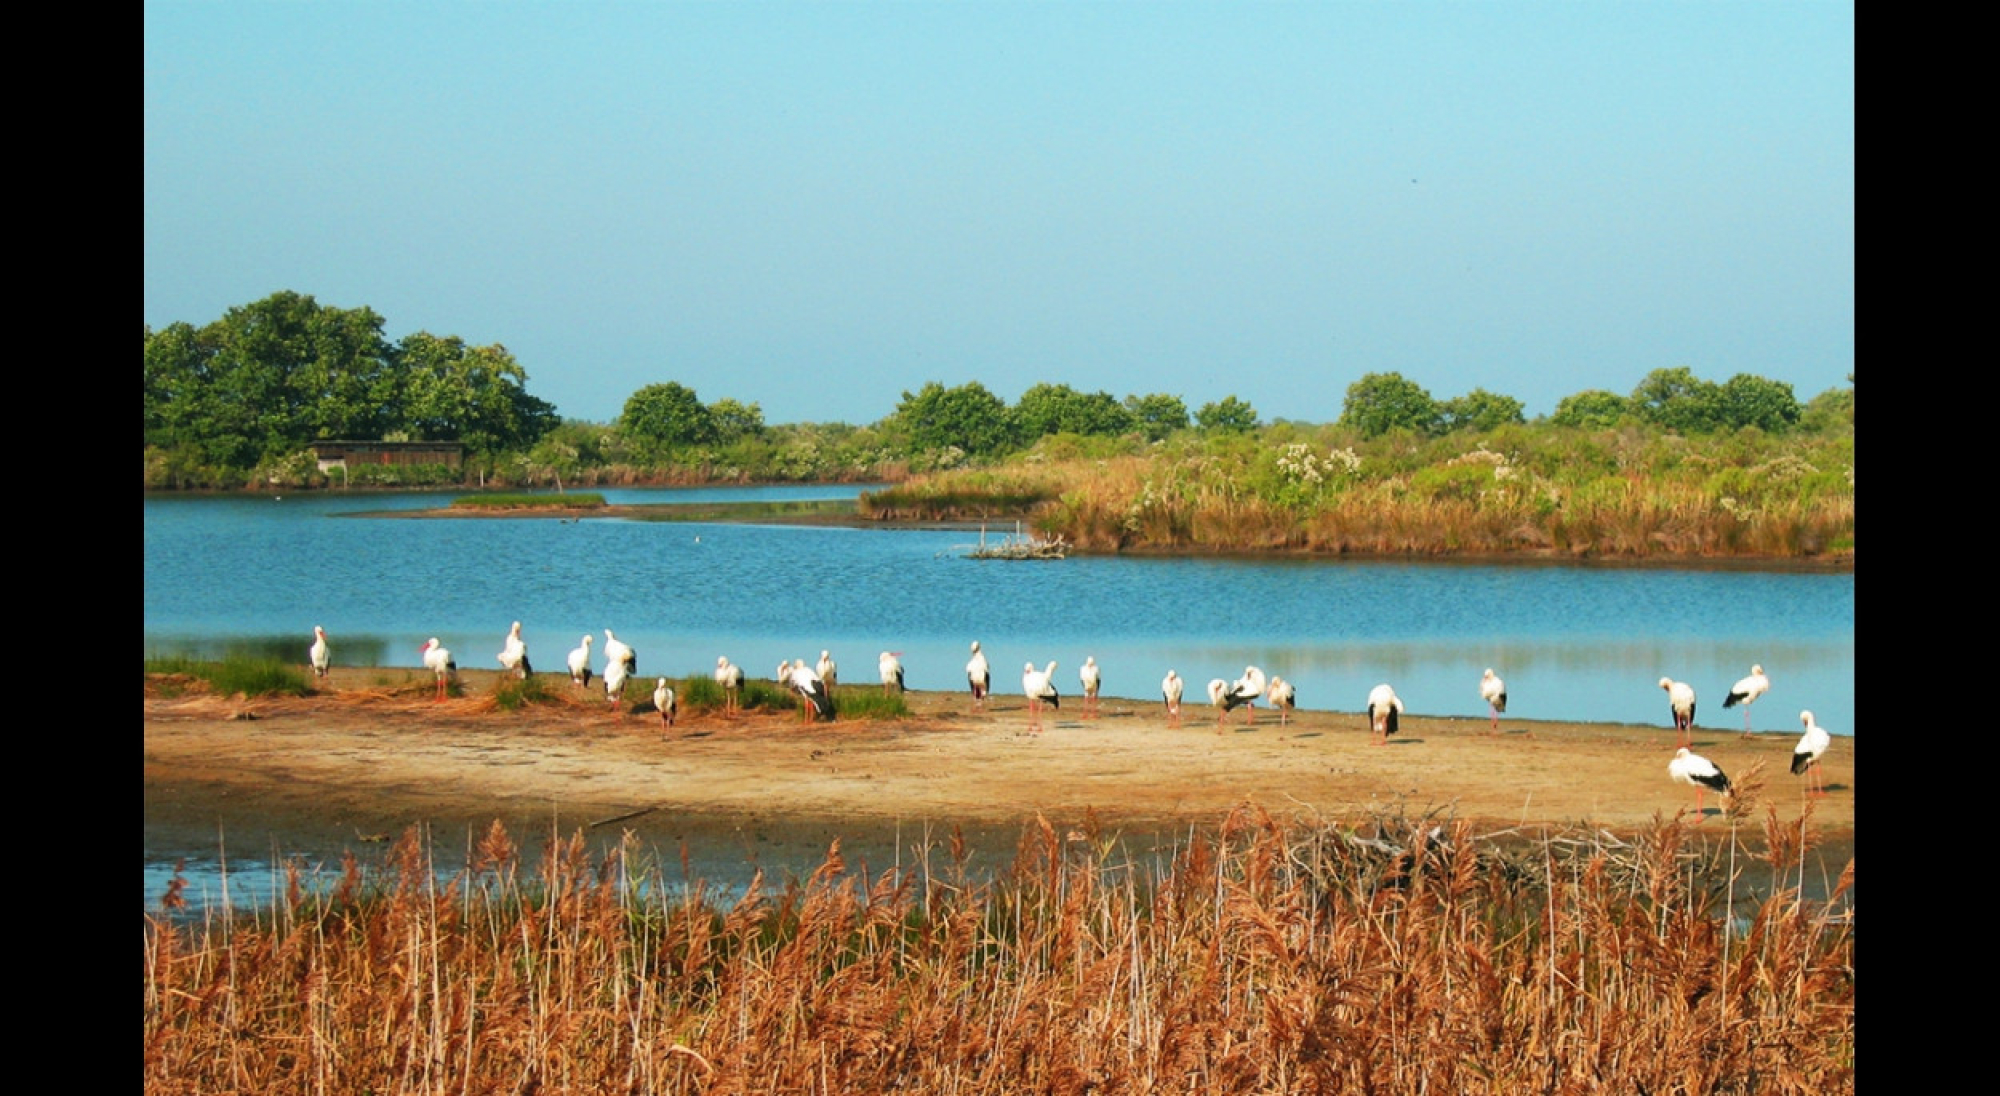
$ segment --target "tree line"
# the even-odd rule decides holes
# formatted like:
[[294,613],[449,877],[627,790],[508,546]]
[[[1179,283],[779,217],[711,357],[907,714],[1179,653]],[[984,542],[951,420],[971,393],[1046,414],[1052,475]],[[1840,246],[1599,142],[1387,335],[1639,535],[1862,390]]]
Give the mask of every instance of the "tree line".
[[[934,381],[902,394],[891,414],[873,424],[765,424],[760,405],[726,398],[705,403],[691,386],[668,379],[633,391],[612,424],[564,420],[553,405],[527,392],[528,372],[504,347],[422,332],[391,341],[373,309],[323,307],[310,296],[283,290],[199,328],[184,322],[145,331],[145,444],[148,488],[313,483],[317,474],[309,446],[321,440],[457,441],[466,447],[466,470],[372,470],[397,482],[442,484],[466,475],[497,483],[646,481],[875,479],[995,461],[1057,435],[1154,443],[1183,431],[1242,435],[1266,426],[1253,405],[1233,394],[1191,410],[1178,394],[1085,392],[1066,384],[1036,383],[1011,405],[976,381],[950,387]],[[1753,428],[1768,433],[1852,425],[1852,388],[1833,389],[1802,405],[1788,384],[1744,373],[1715,384],[1679,367],[1652,371],[1628,396],[1592,389],[1563,398],[1547,424],[1588,429],[1645,423],[1675,433],[1702,434]],[[1339,424],[1366,440],[1399,430],[1428,438],[1526,423],[1522,401],[1481,389],[1443,400],[1398,373],[1368,373],[1348,386]]]

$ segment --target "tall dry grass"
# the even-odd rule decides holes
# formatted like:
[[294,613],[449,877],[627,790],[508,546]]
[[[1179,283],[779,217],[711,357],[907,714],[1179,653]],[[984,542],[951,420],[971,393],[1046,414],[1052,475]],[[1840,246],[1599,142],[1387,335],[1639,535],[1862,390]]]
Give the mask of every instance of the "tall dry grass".
[[931,1092],[1851,1092],[1854,1075],[1852,863],[1820,901],[1800,897],[1808,820],[1764,823],[1767,868],[1778,883],[1753,902],[1739,876],[1751,857],[1742,841],[1665,821],[1629,841],[1586,830],[1512,842],[1433,818],[1376,819],[1362,826],[1284,823],[1249,805],[1169,850],[1137,854],[1096,828],[1060,834],[1045,821],[1026,827],[1010,869],[975,878],[958,835],[871,879],[848,871],[836,843],[812,876],[774,887],[761,878],[736,897],[650,864],[629,844],[593,859],[580,838],[553,841],[532,868],[497,822],[460,875],[440,883],[419,834],[406,834],[373,877],[352,864],[330,890],[301,885],[237,923],[148,915],[143,954],[145,1081],[147,1092]]

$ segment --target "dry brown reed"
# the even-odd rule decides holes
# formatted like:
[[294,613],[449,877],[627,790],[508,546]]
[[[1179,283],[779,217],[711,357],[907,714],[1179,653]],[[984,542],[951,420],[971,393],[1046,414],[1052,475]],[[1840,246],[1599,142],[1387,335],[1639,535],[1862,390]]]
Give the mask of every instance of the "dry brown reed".
[[910,865],[871,877],[849,870],[836,843],[817,872],[775,888],[760,876],[739,894],[649,867],[631,841],[593,859],[580,837],[551,841],[534,870],[497,823],[478,842],[465,872],[441,882],[416,831],[403,836],[371,879],[350,862],[332,891],[292,886],[268,908],[230,922],[165,910],[146,919],[144,1073],[147,1092],[937,1092],[1851,1092],[1855,1043],[1851,863],[1825,899],[1806,901],[1798,884],[1809,827],[1768,818],[1774,889],[1751,900],[1736,874],[1749,857],[1739,842],[1667,820],[1628,840],[1586,830],[1507,841],[1447,819],[1376,818],[1353,826],[1277,820],[1249,804],[1170,849],[1134,852],[1093,824],[1061,835],[1043,819],[1026,828],[1009,870],[975,879],[962,840],[923,844]]

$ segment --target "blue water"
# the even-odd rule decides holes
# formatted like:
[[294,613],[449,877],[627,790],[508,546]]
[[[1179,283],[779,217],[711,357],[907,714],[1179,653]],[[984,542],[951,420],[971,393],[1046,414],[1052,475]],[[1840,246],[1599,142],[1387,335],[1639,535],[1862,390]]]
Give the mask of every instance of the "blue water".
[[[1078,557],[1058,562],[972,561],[956,553],[979,535],[965,530],[883,530],[591,519],[417,520],[355,517],[356,512],[438,508],[450,494],[148,499],[145,503],[145,653],[213,655],[234,648],[271,650],[303,661],[313,624],[325,626],[340,664],[418,667],[422,641],[436,635],[464,667],[492,668],[510,622],[520,620],[536,669],[556,672],[586,632],[599,668],[605,627],[638,650],[640,678],[708,673],[723,654],[755,676],[770,676],[780,660],[833,652],[845,683],[873,682],[879,651],[900,651],[911,688],[960,689],[970,640],[982,640],[1000,690],[1015,690],[1023,663],[1058,661],[1057,683],[1070,692],[1086,655],[1103,667],[1107,695],[1152,698],[1167,668],[1177,669],[1196,698],[1210,678],[1234,679],[1251,663],[1296,682],[1300,708],[1360,711],[1373,684],[1390,681],[1414,714],[1484,716],[1476,682],[1489,665],[1508,682],[1511,716],[1670,726],[1661,676],[1690,682],[1700,695],[1699,726],[1741,729],[1742,711],[1720,708],[1729,685],[1761,663],[1774,687],[1749,713],[1756,730],[1795,731],[1803,708],[1835,735],[1854,735],[1854,574],[1587,565]],[[855,487],[605,490],[610,503],[852,497]]]
[[[771,676],[779,661],[832,651],[846,684],[873,682],[878,652],[899,651],[912,689],[962,689],[969,641],[983,642],[998,690],[1017,691],[1022,663],[1058,661],[1057,684],[1072,695],[1086,655],[1101,664],[1107,695],[1153,699],[1167,668],[1177,669],[1196,699],[1211,678],[1235,679],[1250,663],[1295,682],[1300,708],[1360,712],[1374,683],[1389,681],[1417,715],[1485,717],[1476,684],[1489,665],[1508,682],[1510,717],[1671,726],[1661,676],[1687,681],[1699,692],[1698,726],[1741,730],[1743,712],[1720,707],[1729,685],[1761,663],[1774,686],[1748,713],[1756,730],[1796,733],[1802,708],[1836,736],[1855,734],[1854,574],[1588,565],[1075,557],[1061,562],[973,561],[962,556],[978,531],[849,529],[597,519],[407,520],[354,514],[443,507],[454,494],[312,495],[146,499],[144,652],[209,656],[247,648],[304,661],[315,623],[327,628],[336,663],[417,668],[424,639],[437,635],[464,667],[493,668],[510,622],[520,619],[536,670],[556,673],[585,632],[598,670],[605,627],[637,649],[641,679],[708,673],[724,654],[755,676]],[[612,504],[853,497],[856,487],[600,490]],[[282,882],[260,850],[239,850],[233,893],[252,904]],[[197,857],[189,870],[198,906],[226,885],[213,858]],[[147,850],[146,897],[156,899],[173,873],[173,851]]]

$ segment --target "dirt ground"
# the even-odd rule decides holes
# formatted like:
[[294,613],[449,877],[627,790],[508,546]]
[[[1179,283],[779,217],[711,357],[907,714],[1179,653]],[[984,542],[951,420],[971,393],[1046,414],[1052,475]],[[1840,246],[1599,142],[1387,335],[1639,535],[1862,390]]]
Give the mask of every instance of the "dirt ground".
[[[1696,816],[1694,789],[1668,780],[1672,727],[1551,722],[1503,716],[1496,735],[1485,719],[1406,717],[1387,746],[1374,746],[1360,711],[1295,711],[1285,725],[1263,704],[1249,727],[1240,708],[1219,729],[1214,709],[1190,702],[1174,726],[1158,701],[1107,697],[1094,718],[1071,696],[1031,732],[1025,698],[1002,690],[976,713],[966,693],[909,693],[910,720],[801,723],[796,713],[685,714],[669,729],[651,709],[650,688],[634,682],[622,711],[611,708],[596,688],[570,702],[506,711],[493,702],[494,672],[463,672],[464,697],[433,701],[428,675],[416,670],[339,667],[317,695],[284,699],[146,696],[144,788],[147,856],[299,856],[336,862],[341,852],[377,850],[412,826],[424,827],[438,848],[464,847],[497,819],[517,838],[630,835],[664,850],[682,849],[704,878],[743,876],[749,867],[809,872],[838,837],[848,861],[877,870],[942,845],[958,826],[980,862],[1003,865],[1038,813],[1059,829],[1117,833],[1142,849],[1221,822],[1233,808],[1251,801],[1276,818],[1354,824],[1397,815],[1468,819],[1482,833],[1539,834],[1582,826],[1628,835],[1666,818],[1726,836],[1733,820],[1713,793]],[[1740,785],[1733,818],[1745,842],[1759,846],[1768,809],[1790,822],[1808,808],[1802,781],[1787,768],[1798,735],[1697,727],[1694,746]],[[1810,801],[1815,846],[1836,871],[1853,854],[1855,739],[1836,737],[1822,764],[1828,795]]]

